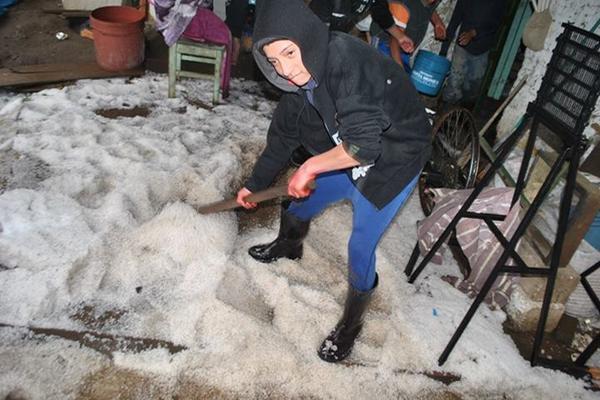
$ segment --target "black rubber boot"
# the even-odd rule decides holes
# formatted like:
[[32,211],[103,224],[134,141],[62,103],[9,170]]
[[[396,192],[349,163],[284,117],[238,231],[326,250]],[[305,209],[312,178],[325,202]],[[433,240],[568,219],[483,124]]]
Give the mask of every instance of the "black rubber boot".
[[333,331],[327,337],[323,342],[318,350],[318,354],[321,359],[327,362],[338,362],[343,360],[350,354],[356,338],[359,334],[363,325],[363,315],[378,284],[378,276],[376,275],[375,283],[372,289],[366,292],[359,291],[351,286],[349,287],[343,315]]
[[297,259],[302,257],[303,251],[303,247],[302,243],[308,232],[310,221],[303,221],[288,213],[286,205],[282,207],[280,226],[278,237],[272,242],[267,244],[257,245],[250,248],[248,252],[253,258],[260,262],[269,263],[281,258]]

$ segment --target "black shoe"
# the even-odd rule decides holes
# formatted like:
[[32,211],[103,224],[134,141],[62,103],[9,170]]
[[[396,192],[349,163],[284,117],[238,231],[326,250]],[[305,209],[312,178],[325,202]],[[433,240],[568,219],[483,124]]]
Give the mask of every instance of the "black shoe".
[[248,252],[253,258],[260,262],[269,263],[281,258],[297,259],[302,257],[303,251],[303,247],[302,243],[308,232],[310,221],[303,221],[297,218],[286,211],[287,207],[283,206],[281,216],[280,228],[278,236],[273,242],[267,244],[257,245],[250,248]]
[[321,359],[327,362],[338,362],[343,360],[350,354],[356,338],[359,334],[363,325],[363,315],[369,303],[373,293],[378,284],[378,276],[376,275],[375,283],[372,289],[366,292],[359,291],[351,286],[349,287],[343,315],[333,331],[327,337],[323,342],[318,350],[318,354]]

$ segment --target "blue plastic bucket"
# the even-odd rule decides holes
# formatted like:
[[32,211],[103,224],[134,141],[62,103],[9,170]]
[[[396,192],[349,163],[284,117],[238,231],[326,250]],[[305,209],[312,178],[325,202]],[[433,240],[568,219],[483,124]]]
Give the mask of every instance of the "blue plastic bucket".
[[432,96],[437,95],[443,84],[445,78],[450,68],[451,62],[446,58],[425,50],[419,50],[414,62],[412,72],[410,76],[411,80],[418,91],[424,94]]
[[598,213],[590,226],[588,231],[584,239],[595,248],[600,251],[600,213]]

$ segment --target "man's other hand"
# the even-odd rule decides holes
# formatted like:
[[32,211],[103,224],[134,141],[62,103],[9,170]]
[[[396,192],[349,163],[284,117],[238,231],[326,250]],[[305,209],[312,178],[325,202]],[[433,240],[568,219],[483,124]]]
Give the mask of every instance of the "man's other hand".
[[400,47],[404,52],[408,53],[412,53],[414,50],[414,43],[410,37],[405,34],[403,36],[397,39],[398,42]]
[[249,195],[253,193],[247,189],[245,187],[241,189],[240,189],[237,194],[236,201],[239,205],[247,209],[251,209],[256,207],[258,203],[248,202],[244,200],[248,195]]
[[443,23],[439,23],[434,25],[434,35],[435,39],[442,41],[446,39],[446,28]]
[[459,45],[464,46],[468,45],[476,36],[476,31],[475,29],[471,29],[469,30],[464,32],[459,35],[458,41]]

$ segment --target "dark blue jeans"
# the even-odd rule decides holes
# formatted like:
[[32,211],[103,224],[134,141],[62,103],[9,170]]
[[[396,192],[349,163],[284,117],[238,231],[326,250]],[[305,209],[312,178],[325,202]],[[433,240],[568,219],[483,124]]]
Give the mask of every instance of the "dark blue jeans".
[[450,74],[447,80],[442,96],[444,101],[448,103],[455,104],[461,101],[475,101],[478,95],[480,87],[486,71],[488,62],[488,52],[478,55],[473,55],[467,52],[463,47],[456,45],[454,49]]
[[389,203],[383,208],[379,210],[358,191],[345,172],[335,171],[320,175],[316,180],[316,190],[306,199],[292,202],[287,211],[301,220],[308,220],[315,216],[330,204],[345,199],[350,200],[353,207],[353,227],[348,247],[349,279],[351,286],[360,291],[368,291],[373,287],[375,279],[375,269],[376,259],[375,252],[378,242],[396,214],[406,201],[414,188],[418,180],[418,175]]

